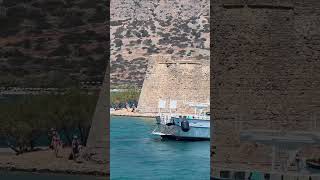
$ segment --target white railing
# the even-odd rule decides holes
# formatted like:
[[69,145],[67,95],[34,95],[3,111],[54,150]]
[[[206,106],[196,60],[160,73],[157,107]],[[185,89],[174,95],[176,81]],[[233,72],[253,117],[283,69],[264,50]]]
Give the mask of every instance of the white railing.
[[170,118],[173,117],[169,114],[160,114],[160,124],[167,125],[165,124],[172,123],[172,119]]

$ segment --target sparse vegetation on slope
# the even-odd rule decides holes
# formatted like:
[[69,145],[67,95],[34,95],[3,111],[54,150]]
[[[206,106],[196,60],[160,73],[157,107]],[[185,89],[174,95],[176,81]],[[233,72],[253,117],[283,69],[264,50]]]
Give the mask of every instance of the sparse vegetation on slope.
[[124,108],[126,103],[128,103],[131,105],[135,104],[136,107],[139,99],[140,94],[140,90],[136,88],[132,87],[131,88],[125,89],[123,90],[125,91],[114,92],[110,92],[110,106],[116,108]]
[[[0,23],[1,27],[0,36],[0,72],[6,72],[6,74],[15,80],[9,82],[4,78],[0,78],[0,86],[23,86],[27,87],[64,86],[78,86],[80,81],[102,81],[105,69],[108,59],[105,54],[108,50],[106,44],[107,37],[106,28],[106,13],[108,15],[107,0],[96,1],[88,0],[52,0],[48,1],[32,0],[21,1],[11,0],[3,0],[0,6],[6,9],[6,15],[0,17]],[[45,79],[50,79],[49,74],[62,74],[56,85],[54,82],[46,83]],[[42,83],[35,83],[38,79],[42,79]],[[69,80],[62,83],[65,78]]]

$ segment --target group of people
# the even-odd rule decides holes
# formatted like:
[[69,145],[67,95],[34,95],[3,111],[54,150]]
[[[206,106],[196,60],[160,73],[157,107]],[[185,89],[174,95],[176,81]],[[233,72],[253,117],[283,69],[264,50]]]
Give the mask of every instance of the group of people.
[[129,102],[124,102],[126,103],[112,104],[111,107],[113,107],[109,109],[112,111],[115,111],[125,109],[129,112],[136,112],[137,106],[135,103],[131,103],[131,106]]
[[[135,104],[132,104],[131,109],[132,107],[131,112],[135,112],[136,108]],[[126,102],[126,107],[127,111],[130,111],[130,106],[128,102]]]
[[[49,137],[51,137],[51,142],[50,147],[54,152],[54,153],[57,158],[60,157],[59,154],[59,153],[63,147],[63,144],[62,139],[61,139],[59,134],[56,129],[52,128],[49,133]],[[71,152],[69,156],[69,159],[77,160],[78,156],[79,158],[81,147],[81,143],[77,135],[74,135],[73,137],[71,146],[72,148]]]

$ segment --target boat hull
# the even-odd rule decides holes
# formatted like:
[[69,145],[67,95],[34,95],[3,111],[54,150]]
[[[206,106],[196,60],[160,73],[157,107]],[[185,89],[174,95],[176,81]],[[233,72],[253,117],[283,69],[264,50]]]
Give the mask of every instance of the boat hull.
[[159,121],[157,118],[157,122],[155,130],[154,129],[153,134],[158,135],[159,135],[164,138],[168,139],[183,140],[210,140],[210,121],[206,120],[188,120],[189,126],[189,130],[184,132],[182,127],[181,126],[182,122],[181,124],[182,119],[174,119],[173,123],[163,124],[159,123]]
[[307,160],[306,163],[307,167],[310,168],[316,169],[320,169],[320,163],[317,163],[310,160]]
[[210,138],[206,138],[205,136],[205,138],[193,137],[183,137],[171,135],[162,135],[161,137],[164,139],[170,140],[174,140],[181,141],[179,140],[184,141],[206,141],[210,140]]

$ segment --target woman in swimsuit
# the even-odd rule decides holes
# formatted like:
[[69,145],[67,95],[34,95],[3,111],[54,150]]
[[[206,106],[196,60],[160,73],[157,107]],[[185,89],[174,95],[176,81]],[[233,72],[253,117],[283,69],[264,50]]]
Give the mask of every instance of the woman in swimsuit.
[[53,131],[52,141],[51,144],[54,150],[55,156],[58,157],[59,151],[62,145],[62,144],[59,134],[58,135],[57,131]]

